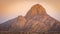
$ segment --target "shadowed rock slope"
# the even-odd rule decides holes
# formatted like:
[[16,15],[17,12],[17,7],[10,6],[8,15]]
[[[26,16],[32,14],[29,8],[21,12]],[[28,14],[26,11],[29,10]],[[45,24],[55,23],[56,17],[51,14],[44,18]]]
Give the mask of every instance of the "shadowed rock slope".
[[41,5],[37,4],[33,6],[32,7],[27,13],[26,16],[19,16],[16,18],[8,21],[4,23],[0,24],[0,31],[20,31],[18,32],[22,31],[26,31],[25,32],[29,31],[34,32],[44,32],[48,31],[46,32],[51,31],[55,31],[60,32],[60,22],[48,15],[45,10]]

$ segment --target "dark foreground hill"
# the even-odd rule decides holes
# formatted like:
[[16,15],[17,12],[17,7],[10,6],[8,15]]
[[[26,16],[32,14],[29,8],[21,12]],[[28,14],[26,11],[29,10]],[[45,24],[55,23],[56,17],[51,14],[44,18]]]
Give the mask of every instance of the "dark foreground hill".
[[41,5],[37,4],[33,6],[32,7],[27,13],[26,16],[19,16],[16,18],[8,21],[4,23],[0,24],[0,31],[12,31],[10,32],[15,31],[20,31],[18,32],[22,31],[27,32],[25,31],[36,32],[44,32],[48,31],[46,32],[51,31],[55,31],[60,32],[60,22],[48,15],[45,10]]

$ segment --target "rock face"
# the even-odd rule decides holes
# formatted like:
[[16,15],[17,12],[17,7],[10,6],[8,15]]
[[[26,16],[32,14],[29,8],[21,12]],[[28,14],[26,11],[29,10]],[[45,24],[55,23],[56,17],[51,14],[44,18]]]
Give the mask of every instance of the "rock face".
[[46,14],[46,11],[45,10],[41,5],[37,4],[33,6],[32,7],[28,12],[25,17],[28,18],[30,18],[36,15],[41,15]]
[[[41,5],[37,4],[33,6],[32,7],[28,12],[26,15],[27,16],[18,16],[16,19],[8,21],[8,22],[1,24],[0,28],[1,26],[0,31],[19,31],[20,32],[21,31],[25,31],[38,32],[44,32],[48,31],[46,32],[51,31],[58,31],[59,33],[60,29],[60,22],[53,18],[48,15],[45,10]],[[4,28],[5,28],[5,29],[4,30]],[[6,29],[7,29],[8,30],[6,30]]]

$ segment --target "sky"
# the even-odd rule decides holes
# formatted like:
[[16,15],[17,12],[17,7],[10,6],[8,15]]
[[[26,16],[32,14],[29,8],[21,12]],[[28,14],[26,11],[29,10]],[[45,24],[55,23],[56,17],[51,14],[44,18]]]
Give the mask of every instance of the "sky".
[[20,15],[25,16],[26,14],[30,9],[33,5],[38,4],[42,5],[46,10],[47,14],[59,21],[60,21],[60,0],[0,0],[0,23],[3,23],[14,18],[18,17]]

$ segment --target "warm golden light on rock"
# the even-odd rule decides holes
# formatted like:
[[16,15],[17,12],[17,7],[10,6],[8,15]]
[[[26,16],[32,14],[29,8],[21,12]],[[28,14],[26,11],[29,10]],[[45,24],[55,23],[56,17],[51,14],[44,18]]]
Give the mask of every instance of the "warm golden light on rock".
[[60,30],[60,22],[48,15],[45,10],[41,5],[37,4],[35,5],[33,5],[31,9],[27,12],[26,16],[21,16],[21,15],[16,18],[6,22],[2,24],[1,23],[0,30],[1,31],[9,31],[13,32],[11,31],[16,32],[22,32],[20,31],[27,32],[47,32],[51,31],[49,32],[53,31],[56,32],[54,31],[59,32]]

